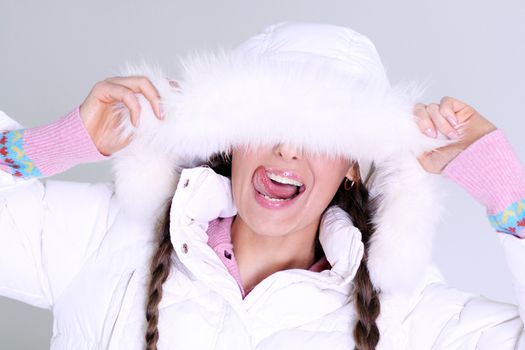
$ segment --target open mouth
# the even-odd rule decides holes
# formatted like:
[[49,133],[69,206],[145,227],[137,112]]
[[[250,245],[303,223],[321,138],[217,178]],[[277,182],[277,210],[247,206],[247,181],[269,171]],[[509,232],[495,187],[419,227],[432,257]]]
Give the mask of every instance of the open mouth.
[[303,193],[306,189],[305,185],[300,180],[293,178],[280,175],[267,170],[263,167],[259,167],[256,171],[252,180],[256,191],[266,200],[272,202],[286,202],[291,201]]

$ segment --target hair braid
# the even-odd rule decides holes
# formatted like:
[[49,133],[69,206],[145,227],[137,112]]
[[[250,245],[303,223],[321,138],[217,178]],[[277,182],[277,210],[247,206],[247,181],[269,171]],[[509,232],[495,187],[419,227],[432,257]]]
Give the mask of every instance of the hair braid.
[[173,246],[171,242],[169,228],[169,216],[171,205],[171,201],[167,206],[167,210],[163,219],[157,226],[156,232],[160,233],[160,238],[159,245],[151,261],[150,272],[151,270],[151,277],[148,289],[148,298],[146,310],[147,329],[145,337],[147,350],[156,350],[159,337],[158,327],[159,313],[158,306],[162,298],[163,290],[163,284],[169,276],[171,267],[171,255],[173,251]]
[[[170,221],[171,201],[166,206],[166,211],[164,216],[158,223],[155,229],[159,240],[159,244],[157,249],[151,260],[150,267],[150,280],[148,288],[148,299],[146,307],[146,319],[148,323],[145,336],[146,344],[146,350],[156,350],[159,337],[158,325],[159,315],[158,307],[163,294],[163,285],[170,273],[171,267],[171,257],[173,250],[169,229],[170,225]],[[207,165],[213,168],[216,172],[229,177],[231,176],[231,161],[228,154],[222,153],[218,153],[211,156]]]
[[364,246],[364,251],[363,258],[357,271],[354,281],[355,285],[354,292],[354,297],[357,314],[357,321],[353,333],[354,339],[356,343],[356,350],[370,350],[375,349],[379,341],[380,335],[376,322],[380,312],[379,290],[375,289],[371,281],[367,264],[370,238],[374,232],[374,228],[371,222],[372,215],[369,200],[369,195],[368,191],[361,181],[357,181],[352,194],[355,198],[354,204],[349,210],[355,225],[361,232]]
[[[380,338],[380,333],[376,323],[376,320],[380,313],[380,302],[379,297],[380,291],[374,287],[370,278],[367,262],[370,238],[376,230],[371,220],[375,211],[376,203],[376,199],[369,200],[369,193],[366,187],[360,179],[357,179],[354,186],[347,192],[344,188],[344,181],[341,185],[331,203],[339,205],[342,209],[348,212],[352,219],[354,225],[361,231],[364,248],[364,253],[360,265],[354,278],[354,303],[357,315],[357,319],[353,332],[353,337],[356,345],[354,350],[371,350],[376,348]],[[359,173],[359,166],[355,163],[356,172]]]

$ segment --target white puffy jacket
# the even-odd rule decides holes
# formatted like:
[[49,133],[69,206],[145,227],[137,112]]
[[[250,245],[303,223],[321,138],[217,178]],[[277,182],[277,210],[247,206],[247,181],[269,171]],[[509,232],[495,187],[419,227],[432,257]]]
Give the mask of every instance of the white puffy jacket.
[[[149,259],[155,244],[152,238],[153,223],[134,219],[125,215],[115,197],[112,182],[95,184],[33,179],[24,180],[0,171],[0,294],[40,307],[52,309],[54,317],[52,349],[143,349],[145,329],[145,294],[149,273]],[[336,211],[329,211],[322,221],[323,236],[322,243],[328,258],[334,268],[320,273],[297,269],[278,272],[265,279],[243,300],[236,282],[207,243],[207,222],[219,216],[230,216],[236,213],[229,180],[206,167],[184,169],[172,202],[170,231],[174,249],[172,273],[164,285],[164,295],[160,304],[159,349],[256,349],[260,350],[291,349],[353,349],[354,303],[349,299],[354,274],[362,252],[359,232],[339,223]],[[381,333],[380,349],[525,349],[523,323],[517,306],[493,301],[481,296],[457,290],[445,284],[439,272],[434,266],[427,270],[426,278],[413,295],[392,296],[381,301],[381,315],[378,321]],[[523,313],[525,282],[525,241],[509,235],[499,235],[514,281]]]

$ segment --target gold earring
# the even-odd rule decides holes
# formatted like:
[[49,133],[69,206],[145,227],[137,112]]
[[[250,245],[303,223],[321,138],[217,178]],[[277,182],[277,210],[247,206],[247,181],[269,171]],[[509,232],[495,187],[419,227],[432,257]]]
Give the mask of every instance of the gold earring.
[[348,191],[354,186],[354,181],[351,181],[351,184],[349,188],[348,185],[349,180],[350,182],[349,178],[346,177],[345,179],[344,186],[345,190]]

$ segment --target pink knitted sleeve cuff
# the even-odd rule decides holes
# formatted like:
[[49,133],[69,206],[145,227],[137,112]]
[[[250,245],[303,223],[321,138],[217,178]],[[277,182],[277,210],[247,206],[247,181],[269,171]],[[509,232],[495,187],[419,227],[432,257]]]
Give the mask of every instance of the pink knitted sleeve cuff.
[[50,124],[33,128],[3,131],[0,134],[0,169],[8,172],[15,176],[25,178],[47,176],[62,172],[78,164],[99,161],[112,157],[101,154],[96,147],[87,131],[79,114],[79,106],[72,111],[54,122]]
[[462,152],[445,167],[442,174],[451,179],[469,192],[475,199],[486,207],[489,220],[497,232],[508,233],[521,238],[525,238],[525,169],[515,153],[502,130],[497,129],[479,139]]

